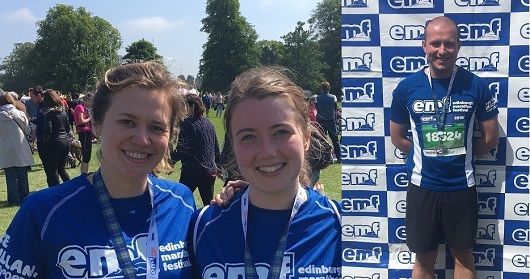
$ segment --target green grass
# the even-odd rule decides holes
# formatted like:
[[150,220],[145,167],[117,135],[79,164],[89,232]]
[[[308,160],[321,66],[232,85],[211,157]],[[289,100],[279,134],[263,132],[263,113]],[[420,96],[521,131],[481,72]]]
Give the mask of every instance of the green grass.
[[[341,172],[341,164],[334,164],[321,171],[320,182],[324,185],[326,194],[332,199],[339,200],[341,196],[340,176]],[[7,192],[4,172],[0,169],[0,234],[6,231],[9,224],[19,208],[18,206],[7,207]],[[34,192],[47,187],[46,178],[42,165],[37,153],[34,153],[35,164],[29,174],[30,192]],[[210,111],[210,119],[215,126],[219,142],[221,149],[224,138],[224,129],[221,117],[214,117],[215,112]],[[93,152],[92,159],[90,163],[90,171],[96,171],[99,165],[99,162],[95,153],[96,153],[100,146],[96,144],[93,148]],[[180,162],[175,167],[175,171],[165,178],[174,181],[178,181],[180,174]],[[79,168],[74,169],[66,169],[71,178],[79,175]],[[216,179],[215,188],[214,193],[218,193],[222,187],[223,183],[220,179]],[[202,203],[197,189],[194,193],[196,203],[198,207],[202,207]]]

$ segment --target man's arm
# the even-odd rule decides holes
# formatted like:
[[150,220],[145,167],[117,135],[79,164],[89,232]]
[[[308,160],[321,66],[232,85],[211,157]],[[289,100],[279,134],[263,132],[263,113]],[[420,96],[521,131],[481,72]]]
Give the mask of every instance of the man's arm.
[[391,121],[390,122],[390,131],[392,144],[398,148],[401,151],[406,154],[408,154],[412,146],[412,142],[407,138],[407,133],[410,126],[411,125],[405,124],[401,124]]
[[482,133],[482,137],[474,140],[473,145],[473,153],[475,156],[479,156],[483,154],[488,152],[497,146],[499,142],[499,127],[498,118],[499,117],[495,116],[491,118],[484,121],[479,121],[478,124],[480,129]]

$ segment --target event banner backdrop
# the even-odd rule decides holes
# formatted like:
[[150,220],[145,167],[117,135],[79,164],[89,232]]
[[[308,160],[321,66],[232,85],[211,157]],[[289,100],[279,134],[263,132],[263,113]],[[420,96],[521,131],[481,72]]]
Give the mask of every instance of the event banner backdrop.
[[[389,132],[390,107],[393,89],[404,78],[426,65],[425,55],[421,46],[425,23],[436,16],[445,15],[457,22],[462,44],[457,65],[483,77],[498,100],[501,139],[498,148],[476,159],[475,179],[478,186],[479,220],[474,256],[478,279],[508,279],[529,278],[530,262],[529,241],[530,237],[529,222],[529,160],[530,156],[529,141],[529,66],[529,0],[340,0],[342,7],[342,79],[343,91],[342,148],[343,264],[343,278],[360,279],[410,278],[414,257],[405,244],[406,235],[405,222],[407,176],[404,167],[405,155],[392,145]],[[436,270],[437,279],[452,278],[453,261],[448,248],[440,244]],[[474,134],[480,137],[480,130]]]

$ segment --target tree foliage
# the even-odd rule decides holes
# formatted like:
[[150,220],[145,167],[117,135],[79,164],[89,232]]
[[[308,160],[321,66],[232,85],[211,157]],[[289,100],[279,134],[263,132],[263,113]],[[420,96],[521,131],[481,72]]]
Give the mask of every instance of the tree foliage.
[[323,0],[318,3],[311,17],[308,21],[310,25],[310,29],[314,37],[318,42],[319,47],[323,54],[323,59],[325,66],[323,70],[325,79],[329,81],[331,85],[331,92],[337,96],[341,96],[341,46],[340,37],[341,19],[340,2],[335,0]]
[[109,68],[118,64],[120,59],[117,52],[121,45],[121,39],[119,31],[102,18],[93,15],[82,7],[75,10],[71,6],[59,4],[49,10],[45,19],[38,23],[37,38],[35,45],[35,59],[38,75],[36,81],[45,86],[66,91],[81,91],[88,85],[93,85],[97,79]]
[[35,45],[29,41],[24,43],[16,43],[11,53],[3,59],[0,69],[3,73],[0,77],[0,82],[4,90],[15,91],[19,93],[23,92],[29,88],[34,86],[35,72],[33,61],[34,61],[34,53]]
[[259,64],[258,58],[259,54],[256,43],[257,35],[254,29],[240,13],[238,0],[208,0],[206,6],[206,12],[207,16],[202,20],[203,26],[200,30],[208,34],[207,42],[203,46],[203,51],[202,58],[200,62],[199,75],[201,78],[201,91],[217,91],[224,92],[228,91],[231,81],[242,72]]
[[157,60],[163,57],[157,53],[157,48],[150,42],[142,38],[139,40],[132,43],[126,49],[126,53],[123,58],[125,60],[128,62],[144,61]]
[[278,41],[272,40],[262,40],[257,42],[258,48],[260,52],[260,61],[259,61],[261,65],[280,65],[284,56],[285,51],[283,43]]
[[298,78],[298,83],[302,88],[314,91],[318,89],[318,85],[323,79],[322,70],[324,66],[322,62],[322,55],[316,42],[311,39],[310,31],[304,30],[304,22],[298,22],[295,30],[281,37],[283,38],[285,43],[285,55],[282,64],[294,71]]

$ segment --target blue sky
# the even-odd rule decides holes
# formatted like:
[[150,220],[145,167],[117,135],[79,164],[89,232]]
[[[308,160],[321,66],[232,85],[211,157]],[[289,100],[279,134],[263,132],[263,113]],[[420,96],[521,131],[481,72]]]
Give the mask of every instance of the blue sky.
[[[104,18],[120,31],[123,43],[119,53],[125,55],[125,47],[142,38],[153,42],[162,56],[166,57],[167,64],[173,73],[186,75],[190,74],[195,76],[198,72],[198,64],[202,54],[202,46],[206,41],[207,37],[205,33],[200,32],[201,25],[201,19],[205,17],[206,0],[168,0],[128,1],[96,0],[88,1],[74,0],[60,1],[38,0],[20,0],[16,1],[8,0],[0,0],[0,60],[12,51],[14,43],[32,41],[36,41],[36,22],[44,18],[49,8],[61,3],[77,7],[83,6],[94,15]],[[281,40],[280,37],[294,30],[297,21],[307,22],[312,12],[320,0],[240,0],[240,11],[254,27],[258,34],[260,39]]]

